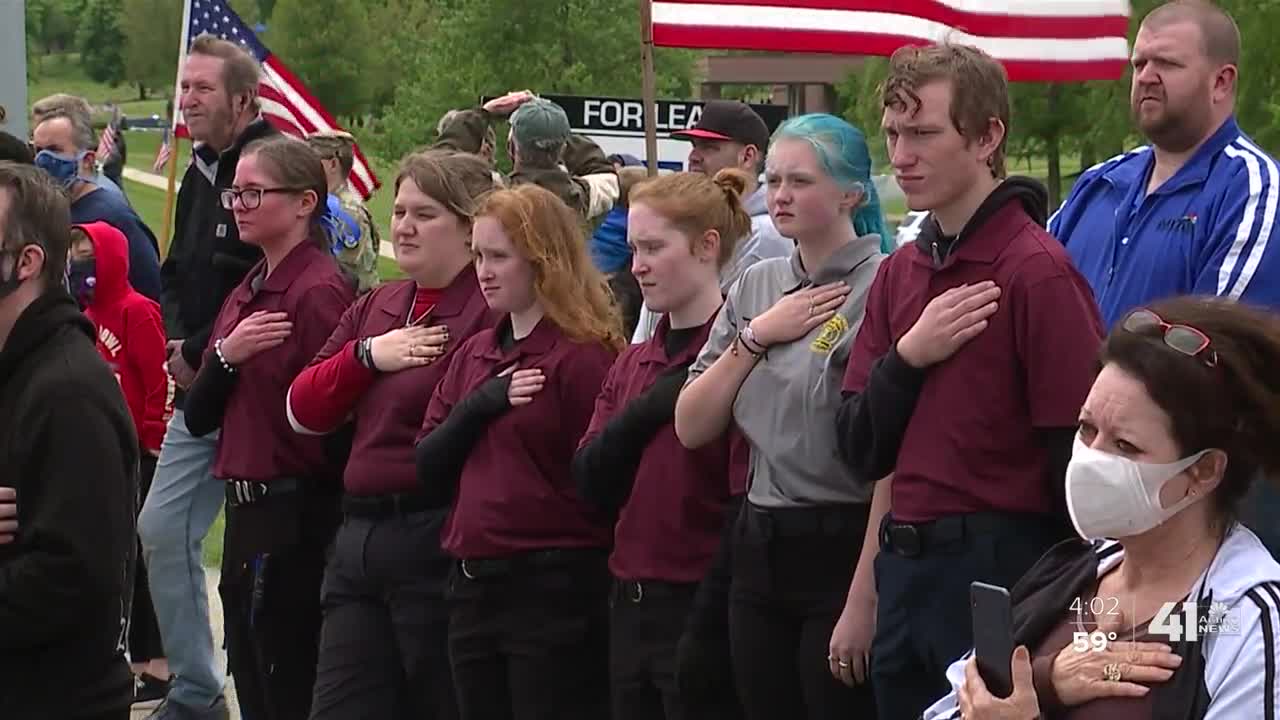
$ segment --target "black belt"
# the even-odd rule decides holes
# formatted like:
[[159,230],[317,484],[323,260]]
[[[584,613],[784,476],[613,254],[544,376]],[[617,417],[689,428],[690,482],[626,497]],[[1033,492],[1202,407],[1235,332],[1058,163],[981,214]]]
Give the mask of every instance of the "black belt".
[[783,537],[835,537],[853,534],[859,536],[864,533],[869,515],[869,504],[849,504],[768,508],[757,506],[748,502],[744,507],[742,520],[750,532],[766,538]]
[[426,496],[418,493],[394,493],[374,496],[359,496],[345,495],[342,499],[342,510],[344,514],[362,519],[379,520],[433,510],[444,510],[430,502]]
[[607,552],[599,548],[577,548],[573,549],[553,549],[539,550],[501,557],[468,559],[460,560],[458,566],[460,573],[469,580],[482,580],[507,576],[522,570],[534,570],[571,564],[573,561],[591,557],[602,558],[607,557]]
[[958,544],[976,536],[1008,533],[1024,527],[1042,533],[1046,528],[1060,523],[1050,516],[1028,513],[1009,513],[987,512],[942,517],[932,521],[917,523],[896,522],[887,514],[882,522],[879,534],[881,550],[908,557],[916,557],[932,548]]
[[636,604],[646,601],[691,600],[697,591],[697,583],[675,583],[658,581],[621,580],[615,579],[613,590],[615,599],[620,602],[625,601]]
[[227,504],[232,507],[239,507],[260,502],[268,498],[286,495],[298,492],[303,488],[303,484],[298,478],[281,478],[266,482],[229,479],[225,479],[225,495]]

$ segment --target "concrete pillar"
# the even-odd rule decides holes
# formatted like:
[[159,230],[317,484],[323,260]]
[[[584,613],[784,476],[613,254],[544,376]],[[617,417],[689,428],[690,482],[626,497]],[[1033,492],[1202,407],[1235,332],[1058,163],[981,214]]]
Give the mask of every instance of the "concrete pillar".
[[705,82],[700,84],[699,91],[699,99],[704,101],[722,98],[722,86],[718,83],[711,83]]
[[25,140],[28,135],[25,42],[25,0],[0,0],[0,107],[4,116],[0,120],[0,129]]

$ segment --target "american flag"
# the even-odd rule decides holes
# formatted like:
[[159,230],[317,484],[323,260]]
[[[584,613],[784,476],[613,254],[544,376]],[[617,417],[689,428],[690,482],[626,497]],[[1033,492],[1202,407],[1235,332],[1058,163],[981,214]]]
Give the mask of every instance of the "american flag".
[[[296,76],[260,42],[253,30],[222,0],[186,0],[182,41],[182,58],[196,37],[206,33],[242,44],[261,65],[262,77],[259,87],[259,103],[264,117],[282,132],[302,137],[318,131],[342,129]],[[348,182],[366,199],[381,185],[358,146],[354,153],[354,163]],[[186,129],[182,122],[180,111],[175,109],[175,132],[180,137],[186,136]]]
[[115,132],[113,124],[109,122],[100,135],[100,141],[96,151],[96,156],[99,162],[103,161],[107,158],[114,152],[116,143]]
[[977,46],[1003,63],[1012,81],[1075,81],[1119,78],[1128,62],[1128,0],[730,0],[656,0],[652,5],[654,43],[663,46],[888,56],[902,46],[946,42]]
[[171,139],[172,136],[169,128],[164,128],[163,133],[162,142],[158,149],[153,165],[153,171],[157,173],[162,173],[170,158],[172,152]]

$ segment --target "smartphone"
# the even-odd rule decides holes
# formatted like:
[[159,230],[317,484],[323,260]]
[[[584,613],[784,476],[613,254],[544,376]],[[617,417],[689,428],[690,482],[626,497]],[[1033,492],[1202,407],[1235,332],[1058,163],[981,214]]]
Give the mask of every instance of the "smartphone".
[[971,585],[971,611],[976,663],[980,674],[989,691],[994,697],[1007,698],[1012,692],[1011,662],[1014,647],[1010,595],[1006,588],[974,581]]

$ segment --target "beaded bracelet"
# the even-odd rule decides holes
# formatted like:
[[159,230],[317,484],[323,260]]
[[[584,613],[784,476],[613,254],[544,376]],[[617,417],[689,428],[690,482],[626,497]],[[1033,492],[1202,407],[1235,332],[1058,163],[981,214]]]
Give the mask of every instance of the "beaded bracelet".
[[222,351],[222,345],[225,339],[226,338],[219,338],[214,342],[215,355],[225,371],[230,374],[236,372],[237,368],[230,364],[225,357]]

